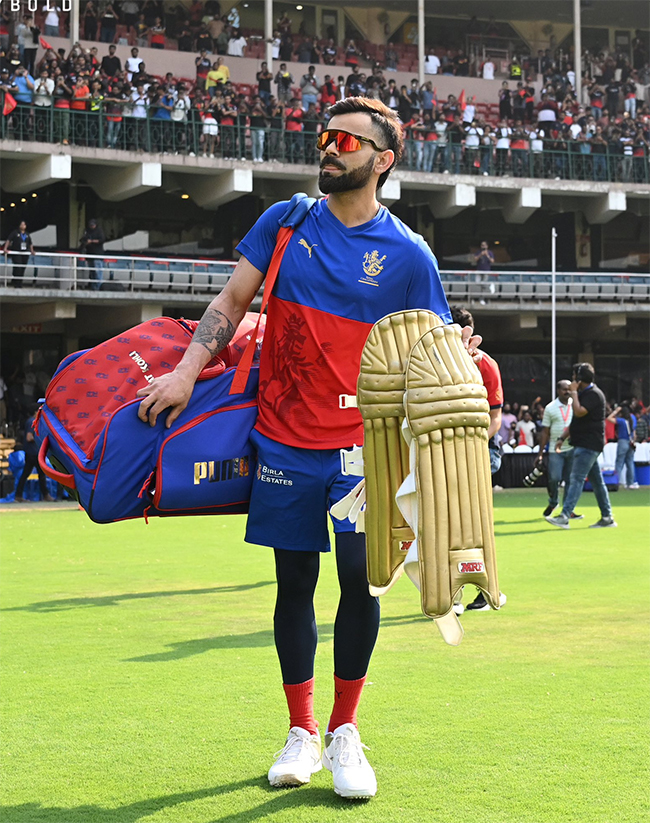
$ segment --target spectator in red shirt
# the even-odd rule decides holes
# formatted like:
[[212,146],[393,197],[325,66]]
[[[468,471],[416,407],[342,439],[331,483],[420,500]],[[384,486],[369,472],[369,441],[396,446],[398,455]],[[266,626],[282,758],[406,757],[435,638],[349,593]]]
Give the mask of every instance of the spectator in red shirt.
[[321,103],[323,107],[331,106],[339,99],[337,86],[329,74],[325,76],[324,82],[320,90],[321,96]]
[[292,98],[290,104],[285,113],[285,127],[287,143],[287,161],[291,163],[300,163],[303,155],[303,139],[302,135],[303,125],[303,111],[298,98]]

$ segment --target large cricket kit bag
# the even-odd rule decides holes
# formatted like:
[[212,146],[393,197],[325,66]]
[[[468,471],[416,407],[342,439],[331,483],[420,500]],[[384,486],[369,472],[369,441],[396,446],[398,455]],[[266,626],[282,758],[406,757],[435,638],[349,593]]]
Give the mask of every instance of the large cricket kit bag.
[[[257,367],[251,368],[243,391],[229,395],[237,369],[216,358],[204,369],[195,386],[190,402],[168,430],[165,426],[166,414],[161,415],[153,427],[137,418],[140,399],[135,393],[156,377],[175,369],[191,340],[195,323],[162,317],[141,324],[89,350],[74,353],[63,360],[48,387],[37,423],[41,443],[39,461],[45,473],[76,493],[79,502],[94,522],[105,523],[134,517],[163,515],[243,513],[247,511],[255,457],[248,438],[257,416]],[[46,456],[58,470],[47,467]]]
[[207,365],[196,382],[189,404],[168,430],[165,426],[167,414],[160,415],[154,427],[138,419],[138,391],[160,375],[173,371],[191,341],[197,322],[162,317],[139,325],[89,350],[71,354],[62,361],[47,389],[44,403],[37,420],[37,437],[41,440],[39,462],[45,474],[75,492],[82,507],[95,522],[106,523],[135,517],[247,513],[256,456],[248,438],[257,418],[258,367],[254,363],[256,353],[259,357],[265,308],[294,227],[314,201],[303,195],[292,200],[283,220],[289,215],[293,222],[281,225],[267,275],[261,308],[256,324],[248,314],[226,351]]

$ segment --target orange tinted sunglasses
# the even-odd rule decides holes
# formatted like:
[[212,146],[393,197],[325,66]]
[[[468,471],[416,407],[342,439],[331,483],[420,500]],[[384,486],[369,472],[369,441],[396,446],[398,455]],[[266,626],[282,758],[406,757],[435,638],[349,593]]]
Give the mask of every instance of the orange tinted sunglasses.
[[318,136],[316,145],[318,150],[323,151],[333,142],[335,142],[337,151],[348,152],[356,151],[360,149],[363,142],[371,144],[376,151],[385,151],[385,149],[380,148],[372,139],[336,129],[330,129],[324,131]]

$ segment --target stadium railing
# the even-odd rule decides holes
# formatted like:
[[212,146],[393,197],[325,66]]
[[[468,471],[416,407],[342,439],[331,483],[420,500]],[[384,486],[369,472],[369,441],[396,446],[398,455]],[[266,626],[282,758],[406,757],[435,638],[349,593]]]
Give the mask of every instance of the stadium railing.
[[[235,261],[216,261],[204,259],[153,257],[141,255],[125,255],[107,251],[102,255],[89,255],[81,253],[40,252],[34,255],[25,254],[26,268],[19,287],[14,284],[12,254],[0,258],[0,287],[11,289],[26,288],[64,292],[76,292],[95,289],[101,285],[101,292],[113,292],[189,294],[216,294],[226,285],[236,265]],[[552,277],[550,272],[515,271],[481,272],[474,270],[443,270],[439,273],[450,301],[481,300],[492,302],[551,302]],[[636,273],[619,273],[561,272],[556,275],[556,299],[565,303],[586,302],[617,303],[650,301],[650,274]]]
[[[650,183],[649,154],[645,145],[634,147],[635,155],[624,155],[622,144],[607,144],[604,153],[583,153],[582,147],[589,144],[567,143],[565,149],[513,149],[504,154],[480,147],[475,148],[407,138],[401,167],[414,171],[459,174],[605,182]],[[146,117],[135,117],[128,113],[116,114],[99,105],[97,111],[80,111],[21,105],[9,116],[0,117],[0,138],[49,143],[67,143],[76,146],[199,156],[206,153],[207,145],[199,112],[191,109],[187,123],[155,117],[155,107],[149,108]],[[317,164],[318,154],[315,145],[318,122],[311,120],[312,131],[295,132],[279,129],[263,129],[263,160],[294,164]],[[214,148],[214,156],[223,159],[254,159],[250,126],[219,126],[219,135]],[[557,145],[557,141],[549,141],[549,145]]]

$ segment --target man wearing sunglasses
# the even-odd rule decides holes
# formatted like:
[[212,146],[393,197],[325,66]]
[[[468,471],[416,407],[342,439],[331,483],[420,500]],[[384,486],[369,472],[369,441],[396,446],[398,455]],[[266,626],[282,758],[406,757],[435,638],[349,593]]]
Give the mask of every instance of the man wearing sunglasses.
[[[452,322],[433,254],[425,242],[378,202],[376,194],[403,154],[402,128],[394,112],[378,100],[348,97],[330,108],[328,127],[318,138],[320,190],[329,197],[317,201],[297,227],[286,249],[271,298],[260,366],[259,417],[252,437],[258,456],[245,540],[274,548],[278,587],[274,621],[275,639],[290,717],[290,736],[268,775],[271,786],[304,785],[323,764],[333,773],[335,792],[347,798],[373,797],[377,780],[364,754],[357,727],[357,710],[379,627],[379,603],[368,591],[364,535],[355,533],[353,523],[333,518],[340,597],[334,628],[334,707],[326,729],[324,753],[313,709],[314,663],[317,635],[313,598],[319,572],[320,554],[330,550],[327,522],[328,509],[350,491],[358,479],[341,474],[340,450],[363,442],[363,424],[357,409],[339,409],[340,394],[355,394],[361,352],[372,325],[388,313],[417,308],[433,310],[446,322]],[[209,305],[179,367],[142,390],[141,418],[154,424],[158,413],[171,406],[167,426],[184,410],[202,366],[227,345],[264,280],[287,202],[271,205],[237,247],[242,256],[227,286]]]

